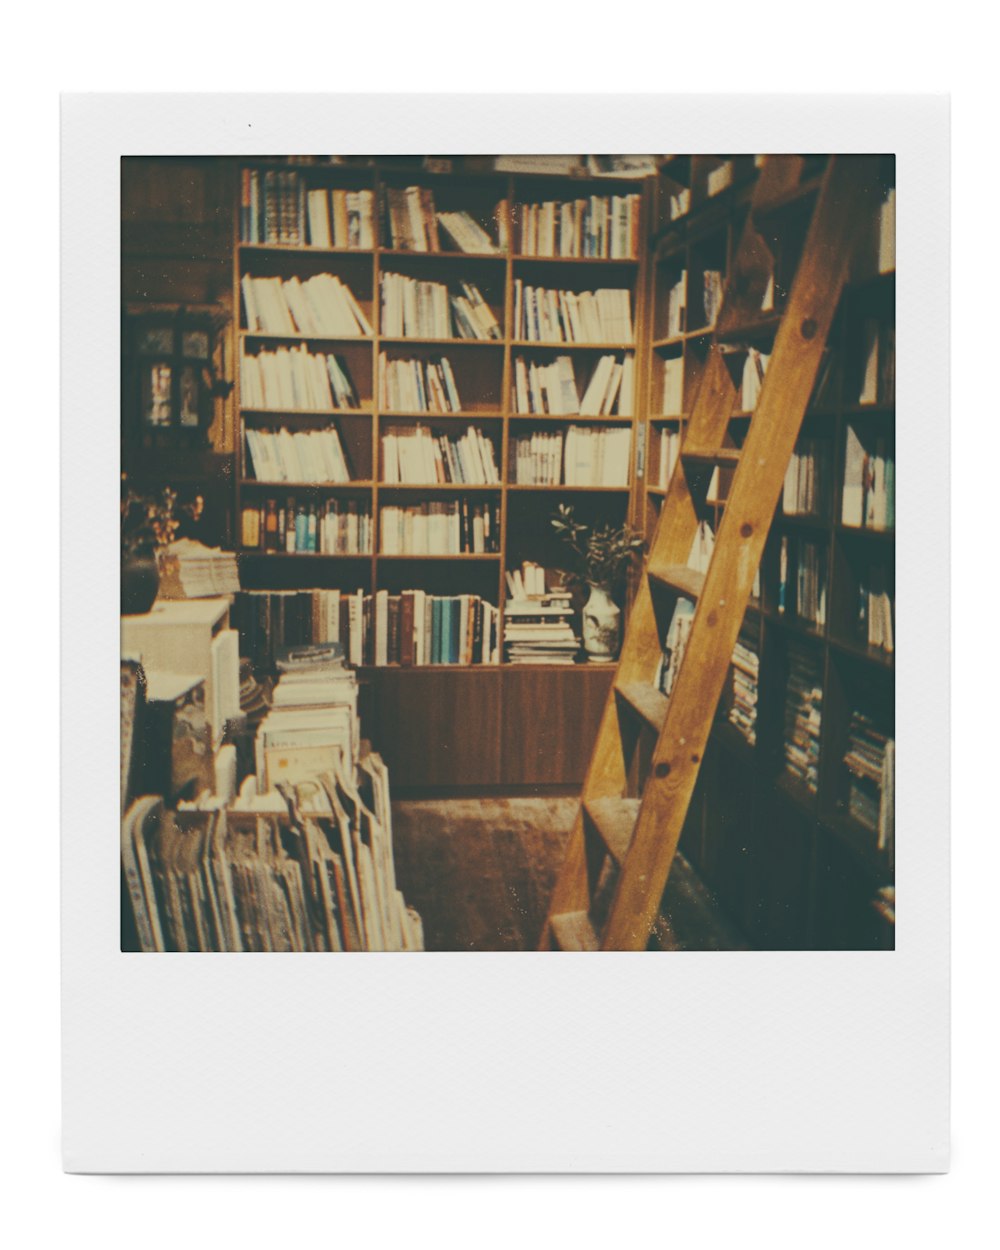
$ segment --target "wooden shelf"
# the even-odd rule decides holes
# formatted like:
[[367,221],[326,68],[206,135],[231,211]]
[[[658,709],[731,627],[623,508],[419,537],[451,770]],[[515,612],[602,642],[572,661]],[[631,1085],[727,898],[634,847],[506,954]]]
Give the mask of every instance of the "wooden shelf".
[[501,559],[500,553],[464,553],[442,554],[391,554],[379,552],[376,558],[380,561],[405,561],[424,562],[428,561],[485,562],[494,562]]
[[503,349],[506,342],[502,339],[440,338],[409,336],[400,336],[392,337],[380,336],[379,341],[380,346],[391,347],[435,347],[464,348],[468,347],[494,349]]
[[452,483],[396,483],[378,482],[379,492],[394,492],[443,493],[447,494],[458,493],[501,493],[505,487],[501,484],[474,484]]
[[239,483],[241,489],[255,489],[280,490],[293,493],[305,490],[317,490],[328,491],[347,490],[370,491],[373,485],[372,481],[362,481],[354,480],[347,482],[304,482],[266,481],[255,479],[241,479]]
[[513,350],[536,350],[565,352],[569,351],[604,352],[620,352],[635,351],[636,345],[634,341],[598,341],[592,342],[525,340],[512,340],[510,345]]

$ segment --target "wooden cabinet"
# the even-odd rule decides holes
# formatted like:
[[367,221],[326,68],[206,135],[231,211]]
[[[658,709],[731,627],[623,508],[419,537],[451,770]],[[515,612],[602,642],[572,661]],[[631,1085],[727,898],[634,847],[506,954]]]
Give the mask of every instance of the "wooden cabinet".
[[612,666],[575,666],[571,668],[518,668],[510,666],[503,673],[503,714],[501,728],[501,765],[504,785],[539,784],[577,786],[583,780],[613,676]]
[[498,671],[459,668],[430,670],[372,669],[375,717],[372,735],[391,772],[394,791],[405,789],[477,788],[497,786],[501,783],[499,742],[501,685]]

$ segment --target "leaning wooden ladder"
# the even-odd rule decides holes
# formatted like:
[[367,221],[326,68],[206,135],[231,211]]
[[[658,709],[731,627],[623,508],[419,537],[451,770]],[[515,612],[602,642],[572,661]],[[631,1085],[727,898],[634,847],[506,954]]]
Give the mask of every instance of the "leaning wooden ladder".
[[[649,942],[784,478],[813,388],[860,228],[874,210],[877,196],[869,157],[829,157],[820,177],[803,180],[803,157],[766,157],[755,187],[746,224],[736,250],[700,386],[630,614],[618,668],[583,787],[581,803],[542,933],[541,950],[644,950]],[[776,323],[772,354],[742,448],[729,435],[738,389],[726,358]],[[716,466],[735,469],[707,574],[686,567],[699,521],[696,499]],[[779,316],[760,312],[787,226],[807,197],[814,203],[787,301]],[[685,653],[668,699],[652,685],[672,607],[681,596],[696,604]],[[639,798],[626,797],[636,721],[658,733]]]

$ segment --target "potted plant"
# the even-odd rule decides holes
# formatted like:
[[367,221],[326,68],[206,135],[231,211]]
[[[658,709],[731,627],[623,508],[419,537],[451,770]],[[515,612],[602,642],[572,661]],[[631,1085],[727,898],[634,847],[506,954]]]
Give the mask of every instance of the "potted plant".
[[587,587],[589,594],[582,611],[584,648],[589,660],[606,661],[616,658],[620,642],[620,609],[613,596],[620,591],[629,567],[639,562],[646,545],[642,535],[626,523],[616,527],[610,524],[592,527],[575,519],[572,505],[560,504],[552,522],[554,528],[576,557],[576,567],[562,571],[567,584]]
[[[165,487],[156,495],[148,496],[137,493],[125,485],[121,500],[121,611],[124,616],[147,613],[155,601],[159,588],[158,552],[169,545],[176,536],[182,519],[174,514],[178,495],[171,487]],[[194,517],[198,514],[200,499],[191,504],[182,505],[181,511]]]

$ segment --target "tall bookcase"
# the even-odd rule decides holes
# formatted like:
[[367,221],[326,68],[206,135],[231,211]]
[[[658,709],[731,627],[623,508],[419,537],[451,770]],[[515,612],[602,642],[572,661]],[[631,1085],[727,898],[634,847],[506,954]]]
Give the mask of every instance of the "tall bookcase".
[[[877,891],[894,883],[893,846],[852,795],[853,777],[845,762],[860,725],[894,739],[894,669],[892,643],[880,625],[875,632],[885,643],[869,642],[874,595],[889,601],[895,622],[895,538],[893,509],[895,446],[894,344],[895,270],[886,215],[859,254],[834,323],[827,354],[797,447],[805,462],[779,502],[740,641],[756,658],[756,721],[750,734],[730,721],[737,672],[735,668],[720,708],[680,848],[715,890],[754,945],[776,947],[891,948],[894,928]],[[641,522],[651,532],[666,492],[659,466],[673,470],[674,456],[701,379],[711,325],[710,271],[725,280],[754,176],[753,157],[674,157],[663,166],[656,211],[657,231],[650,258],[647,467],[638,505]],[[777,256],[773,308],[779,309],[808,223],[808,201],[775,208],[790,217],[791,250]],[[748,345],[767,357],[778,321],[764,313],[754,342],[734,344],[733,369],[750,367]],[[703,507],[703,519],[715,530],[725,506],[728,472],[723,468]],[[888,196],[895,183],[892,159],[872,157],[872,174]],[[744,407],[730,421],[730,443],[740,447],[752,413]],[[795,693],[805,684],[811,693],[804,716],[795,724]],[[849,494],[860,462],[870,476],[859,497]],[[709,194],[708,175],[728,163],[716,193]],[[686,299],[679,313],[676,293],[686,274]],[[661,457],[661,440],[672,435],[671,458]],[[866,515],[870,494],[881,496],[875,515]],[[812,721],[812,732],[802,737],[802,719]]]
[[[291,497],[323,507],[329,498],[371,514],[372,551],[345,555],[240,549],[241,584],[252,589],[363,589],[366,594],[419,589],[438,595],[476,594],[501,610],[497,664],[368,667],[363,673],[378,742],[399,787],[561,786],[579,783],[612,676],[609,665],[523,666],[503,662],[504,575],[527,559],[554,569],[567,557],[549,522],[559,501],[573,502],[577,515],[591,523],[635,518],[636,440],[646,406],[646,246],[653,195],[650,180],[560,177],[479,172],[432,173],[411,161],[383,161],[370,164],[255,160],[239,168],[234,224],[233,301],[239,312],[237,357],[285,347],[335,355],[347,366],[359,399],[352,411],[266,410],[250,405],[238,378],[235,513],[238,538],[244,509]],[[309,242],[243,242],[243,169],[255,171],[259,180],[296,174],[304,189],[368,194],[373,210],[371,246],[316,246]],[[304,280],[330,273],[351,289],[374,333],[333,339],[261,334],[249,328],[240,288],[244,276]],[[625,428],[632,432],[626,482],[616,487],[527,485],[516,480],[515,440],[532,432],[567,431],[570,426]],[[383,332],[379,293],[385,273],[442,284],[475,283],[500,326],[501,337],[492,340],[389,336]],[[609,257],[524,254],[525,205],[586,200],[637,196],[637,215],[628,245]],[[634,376],[631,410],[597,417],[519,412],[515,376],[518,360],[543,366],[562,356],[571,358],[580,391],[602,354],[621,361],[632,355]],[[492,445],[501,481],[488,486],[387,483],[384,470],[383,437],[419,426],[456,437],[473,424]],[[614,288],[630,293],[631,334],[612,341],[539,342],[521,336],[514,314],[518,287],[583,292]],[[496,550],[479,554],[395,555],[381,551],[382,522],[388,507],[455,500],[490,506],[496,522]],[[248,464],[245,431],[324,429],[336,425],[351,473],[350,483],[301,486],[256,480]],[[438,251],[416,251],[393,246],[387,200],[414,185],[432,193],[437,211],[468,213],[491,236],[497,250],[485,254],[451,250],[443,233]],[[447,357],[461,400],[460,414],[389,408],[379,372],[394,361],[436,362]]]

